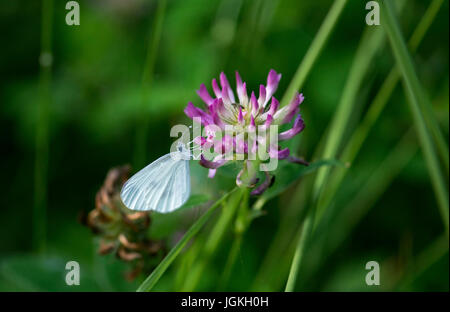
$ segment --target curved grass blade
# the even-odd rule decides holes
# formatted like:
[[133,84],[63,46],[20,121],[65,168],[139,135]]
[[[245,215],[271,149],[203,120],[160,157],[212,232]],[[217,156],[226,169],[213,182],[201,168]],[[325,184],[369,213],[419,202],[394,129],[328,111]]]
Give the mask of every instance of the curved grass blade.
[[434,191],[437,198],[439,208],[447,233],[449,232],[449,207],[448,192],[438,160],[436,153],[435,146],[426,124],[423,112],[427,110],[423,106],[429,104],[424,100],[424,95],[422,86],[415,71],[411,57],[408,51],[399,27],[392,5],[389,1],[382,1],[381,4],[383,18],[382,23],[387,34],[393,51],[394,56],[398,65],[404,81],[405,90],[414,119],[415,126],[419,137],[420,143],[425,160],[431,179]]
[[335,26],[337,21],[343,10],[348,0],[335,0],[323,22],[321,25],[319,30],[298,68],[285,93],[280,104],[281,107],[287,105],[294,95],[296,91],[300,89],[323,48]]
[[[374,125],[380,116],[400,79],[400,74],[397,67],[394,67],[388,75],[371,104],[367,113],[351,137],[342,154],[341,159],[346,162],[353,163],[366,139]],[[426,33],[433,21],[444,0],[434,0],[429,6],[422,19],[414,31],[409,41],[409,47],[412,52],[416,51]],[[337,168],[330,177],[330,181],[327,187],[327,191],[321,199],[319,206],[323,209],[330,205],[348,171],[343,168]],[[446,166],[448,171],[448,154]],[[435,130],[438,132],[436,137],[439,137],[439,130]],[[444,142],[444,148],[447,149]],[[430,121],[433,124],[438,125]]]
[[150,291],[155,285],[164,273],[175,259],[191,238],[197,234],[206,222],[212,215],[213,213],[230,194],[234,192],[236,189],[235,187],[234,189],[225,194],[210,207],[207,212],[202,215],[189,229],[185,234],[181,240],[175,245],[167,255],[156,268],[144,281],[137,290],[139,292]]

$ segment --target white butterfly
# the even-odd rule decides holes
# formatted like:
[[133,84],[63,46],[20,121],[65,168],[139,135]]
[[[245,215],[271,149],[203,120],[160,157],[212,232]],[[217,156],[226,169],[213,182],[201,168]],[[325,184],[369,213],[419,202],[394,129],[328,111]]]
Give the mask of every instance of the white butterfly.
[[167,213],[175,210],[182,206],[188,199],[190,195],[190,175],[189,162],[191,154],[184,144],[178,142],[177,151],[165,155],[156,160],[132,176],[124,185],[120,194],[122,201],[129,209],[141,211],[153,210],[162,213]]

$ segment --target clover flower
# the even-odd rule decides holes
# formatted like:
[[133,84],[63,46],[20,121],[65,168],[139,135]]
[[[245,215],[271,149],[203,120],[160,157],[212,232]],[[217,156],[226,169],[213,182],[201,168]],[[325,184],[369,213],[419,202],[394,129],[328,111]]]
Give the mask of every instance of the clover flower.
[[[281,141],[289,140],[304,129],[304,122],[300,114],[300,105],[304,99],[302,94],[296,93],[290,103],[284,107],[280,107],[279,102],[273,95],[276,91],[281,77],[273,68],[268,75],[266,85],[260,85],[258,99],[253,91],[248,97],[246,82],[245,84],[236,70],[236,97],[223,71],[220,75],[220,88],[216,79],[212,79],[212,87],[215,97],[211,96],[203,83],[197,93],[206,105],[206,110],[194,106],[190,101],[184,111],[187,116],[195,121],[198,117],[202,125],[208,128],[206,135],[197,137],[193,140],[204,151],[213,147],[216,154],[212,160],[206,159],[202,153],[200,157],[200,164],[209,169],[209,177],[213,178],[218,168],[237,158],[227,159],[225,155],[227,150],[243,156],[244,165],[236,180],[238,186],[245,185],[253,187],[259,182],[255,174],[249,174],[251,161],[250,153],[255,154],[262,149],[267,153],[270,158],[282,159],[307,165],[307,163],[290,155],[290,150],[286,148],[281,148],[277,143]],[[254,132],[256,128],[265,130],[274,125],[279,126],[290,122],[294,120],[292,128],[277,134],[275,144],[267,142],[267,137],[256,135],[249,139],[249,134]],[[271,176],[266,171],[266,180],[251,193],[255,195],[260,194],[273,183]],[[235,135],[218,135],[219,130],[226,130],[230,125],[235,129]],[[243,182],[242,177],[247,174],[247,181]]]

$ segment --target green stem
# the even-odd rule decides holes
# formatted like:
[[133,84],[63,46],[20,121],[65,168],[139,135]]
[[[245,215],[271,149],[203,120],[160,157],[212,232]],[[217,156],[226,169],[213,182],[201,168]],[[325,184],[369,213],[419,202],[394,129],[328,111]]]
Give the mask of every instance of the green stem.
[[424,95],[422,86],[415,71],[411,57],[408,51],[396,19],[392,5],[389,1],[382,0],[381,3],[381,16],[383,16],[382,24],[386,31],[396,60],[401,72],[404,81],[405,89],[414,119],[415,126],[419,136],[420,143],[425,160],[431,179],[434,191],[436,195],[442,219],[448,235],[449,229],[449,210],[448,193],[437,157],[434,144],[424,119],[423,111],[431,108],[424,109],[424,105],[429,105],[428,101],[424,101]]
[[312,212],[308,214],[303,224],[299,239],[299,242],[295,251],[290,271],[289,272],[288,279],[286,285],[285,292],[293,292],[294,290],[301,261],[302,263],[303,255],[305,250],[305,246],[309,240],[309,238],[312,233],[312,228],[314,221],[315,215],[313,210]]
[[[374,57],[380,48],[385,34],[367,27],[358,49],[342,94],[337,110],[334,115],[325,145],[321,158],[335,158],[338,152],[344,137],[345,132],[348,127],[351,115],[355,108],[357,95],[363,80],[369,68]],[[331,169],[328,167],[319,168],[313,189],[313,202],[315,203],[323,195],[322,192],[327,181]],[[318,220],[320,220],[324,210],[320,205],[317,205]]]
[[185,280],[185,283],[181,291],[191,292],[196,288],[205,269],[205,268],[214,254],[223,238],[235,214],[243,195],[245,191],[242,187],[226,204],[218,220],[209,234],[203,248],[198,248],[197,250],[202,252],[201,257],[197,259],[194,266],[190,270]]
[[42,5],[41,45],[40,60],[40,71],[39,84],[40,96],[36,134],[35,166],[34,179],[34,195],[33,218],[33,234],[32,238],[33,242],[33,246],[36,251],[42,252],[45,250],[46,238],[46,229],[47,219],[46,215],[47,205],[47,184],[48,164],[49,142],[48,134],[49,108],[51,96],[52,52],[51,46],[52,32],[53,0],[43,0]]
[[236,236],[233,241],[232,246],[230,250],[224,270],[219,283],[219,290],[224,290],[227,285],[233,268],[240,250],[242,244],[243,238],[242,232],[238,234],[236,234]]
[[144,281],[137,290],[139,292],[150,291],[155,285],[159,280],[164,273],[175,259],[191,238],[192,238],[197,234],[213,213],[229,195],[233,193],[237,189],[235,188],[224,195],[211,206],[208,211],[201,216],[189,229],[185,234],[181,240],[176,244],[158,266]]
[[136,141],[134,160],[135,168],[140,168],[145,164],[147,149],[147,142],[149,123],[149,116],[147,108],[149,96],[149,91],[152,84],[155,64],[160,41],[167,0],[159,0],[157,8],[156,15],[152,28],[152,33],[150,38],[142,77],[141,96],[142,101],[141,104],[141,113],[138,117]]
[[[363,79],[373,59],[381,45],[384,38],[383,33],[366,27],[358,48],[336,112],[332,121],[326,142],[322,158],[335,158],[337,154],[356,102],[355,100]],[[303,260],[305,246],[307,245],[315,226],[316,220],[321,218],[323,210],[318,210],[318,203],[331,168],[320,168],[315,179],[312,192],[312,200],[305,219],[300,235],[292,263],[286,287],[286,291],[293,291],[299,269]]]
[[335,0],[323,22],[318,32],[299,66],[284,95],[280,104],[281,107],[287,105],[293,97],[297,90],[301,89],[305,80],[317,59],[335,26],[338,19],[342,12],[348,0]]
[[228,256],[224,271],[220,280],[219,285],[219,289],[223,289],[227,284],[239,252],[240,248],[242,244],[244,234],[250,225],[253,219],[249,214],[249,197],[250,189],[243,189],[242,198],[240,203],[240,207],[235,223],[235,230],[234,228],[235,235],[230,252]]
[[446,233],[441,235],[423,250],[416,258],[412,266],[408,267],[408,269],[404,277],[397,286],[397,290],[402,291],[411,291],[411,289],[406,288],[410,285],[419,277],[429,268],[448,252],[449,248],[449,244]]

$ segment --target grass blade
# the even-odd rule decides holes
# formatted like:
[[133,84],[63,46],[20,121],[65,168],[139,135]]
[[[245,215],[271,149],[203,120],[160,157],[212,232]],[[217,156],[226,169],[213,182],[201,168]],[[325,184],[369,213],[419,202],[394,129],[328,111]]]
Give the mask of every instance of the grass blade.
[[335,0],[323,22],[318,32],[299,66],[280,103],[281,107],[287,105],[294,95],[297,90],[301,89],[305,80],[323,48],[335,26],[338,19],[342,12],[348,0]]
[[[357,51],[336,112],[334,115],[323,152],[322,158],[335,158],[337,154],[350,118],[353,111],[356,97],[363,79],[371,63],[372,59],[376,54],[381,45],[384,38],[383,33],[370,28],[366,28]],[[316,211],[318,206],[318,202],[331,168],[325,167],[319,170],[315,179],[312,192],[312,202],[303,224],[298,241],[285,290],[287,292],[293,291],[295,284],[299,268],[303,260],[304,250],[314,229],[316,221],[316,212],[319,220],[323,211]]]
[[34,185],[33,227],[33,233],[32,237],[34,250],[41,252],[44,251],[46,243],[47,211],[47,185],[49,138],[48,132],[49,112],[49,107],[51,99],[51,90],[52,60],[53,56],[51,47],[52,35],[53,0],[45,0],[42,4],[41,48],[40,57],[40,67],[39,88],[40,96],[37,120],[36,134]]
[[206,222],[210,218],[214,212],[228,196],[236,190],[236,188],[229,192],[224,195],[211,206],[206,213],[203,214],[189,229],[182,238],[171,250],[152,273],[147,277],[137,290],[139,292],[150,291],[155,285],[167,269],[175,259],[191,238],[196,235]]
[[408,51],[396,19],[392,4],[388,1],[382,1],[381,6],[382,10],[380,15],[383,17],[382,24],[388,36],[396,60],[403,78],[405,89],[413,116],[415,125],[419,136],[420,143],[425,160],[431,179],[434,191],[436,195],[442,218],[448,235],[449,227],[449,211],[448,192],[437,157],[435,147],[424,118],[423,111],[426,110],[423,106],[429,104],[424,102],[423,89],[415,71],[411,57]]
[[[351,137],[342,154],[341,159],[345,162],[353,163],[372,128],[380,116],[385,107],[397,84],[400,79],[400,75],[397,67],[394,67],[388,75],[374,99],[367,113]],[[412,52],[416,51],[423,38],[433,21],[444,0],[434,0],[430,5],[412,35],[409,42],[409,47]],[[348,171],[342,168],[336,168],[332,175],[327,187],[327,192],[319,204],[322,209],[326,209],[331,203]],[[437,129],[437,136],[443,136]],[[430,122],[433,124],[437,127],[437,123]],[[447,171],[448,169],[448,156],[447,158]],[[444,148],[447,149],[446,144],[444,143]]]

